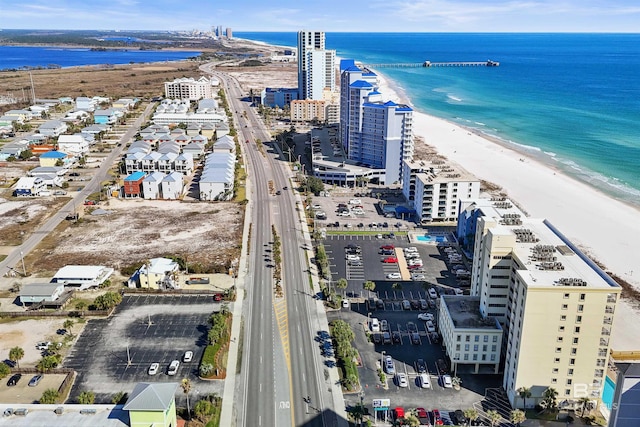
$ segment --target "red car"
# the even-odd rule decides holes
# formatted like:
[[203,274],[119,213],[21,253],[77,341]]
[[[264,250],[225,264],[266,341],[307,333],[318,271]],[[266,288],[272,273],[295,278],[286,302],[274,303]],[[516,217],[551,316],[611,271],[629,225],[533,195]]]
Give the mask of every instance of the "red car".
[[437,426],[440,425],[444,425],[444,423],[441,417],[440,413],[438,409],[434,409],[432,410],[433,420],[433,424]]
[[396,257],[387,257],[382,260],[383,263],[397,263],[398,261]]
[[84,203],[84,205],[96,205],[96,202],[91,200],[86,200]]
[[429,419],[427,411],[423,408],[416,408],[416,410],[417,416],[422,426],[423,425],[429,425]]
[[401,407],[396,407],[394,411],[395,411],[395,414],[396,420],[403,418],[404,418],[405,414],[405,412],[403,408]]
[[421,269],[424,267],[421,265],[410,265],[406,267],[410,270],[414,270]]
[[393,245],[384,245],[380,247],[380,249],[385,250],[391,250],[395,249],[395,246]]

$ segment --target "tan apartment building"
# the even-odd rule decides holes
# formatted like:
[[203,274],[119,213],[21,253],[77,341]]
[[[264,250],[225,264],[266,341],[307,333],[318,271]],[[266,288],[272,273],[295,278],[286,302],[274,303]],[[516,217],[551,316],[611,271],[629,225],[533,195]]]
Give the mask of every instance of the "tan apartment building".
[[290,104],[290,117],[292,122],[304,122],[316,120],[320,122],[325,122],[325,100],[314,100],[308,99],[306,100],[293,100]]
[[539,403],[545,390],[552,386],[558,393],[558,400],[577,407],[580,397],[588,397],[596,401],[600,399],[605,378],[615,311],[621,288],[574,245],[546,220],[527,218],[512,213],[501,217],[478,216],[473,254],[472,294],[480,299],[479,308],[483,315],[499,319],[505,331],[503,349],[504,369],[503,386],[513,407],[523,407],[523,401],[518,396],[518,390],[524,387],[530,389],[532,396],[526,400],[526,407],[532,407]]
[[194,100],[213,98],[214,95],[213,86],[218,84],[217,80],[213,79],[209,79],[203,76],[197,80],[193,78],[178,78],[171,82],[165,82],[165,97],[169,99]]

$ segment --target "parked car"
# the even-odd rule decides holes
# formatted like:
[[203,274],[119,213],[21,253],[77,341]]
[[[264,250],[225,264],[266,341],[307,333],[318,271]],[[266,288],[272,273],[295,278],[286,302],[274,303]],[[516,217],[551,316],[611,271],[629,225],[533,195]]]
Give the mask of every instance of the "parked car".
[[401,334],[398,332],[393,332],[392,335],[392,341],[395,343],[401,343]]
[[407,324],[407,328],[408,332],[412,333],[413,332],[418,332],[417,326],[412,322],[408,322]]
[[437,426],[442,425],[444,425],[441,415],[438,409],[433,409],[432,411],[433,421],[433,425]]
[[402,277],[400,273],[390,273],[385,277],[390,280],[400,280]]
[[21,374],[15,374],[11,376],[7,383],[7,386],[15,386],[20,380],[22,376]]
[[410,301],[408,300],[403,300],[402,303],[402,308],[405,310],[410,310],[411,308]]
[[376,344],[381,344],[382,342],[382,335],[379,333],[374,333],[372,334],[373,342]]
[[380,327],[379,320],[376,318],[371,318],[370,323],[370,327],[372,332],[380,332]]
[[427,373],[422,373],[417,376],[417,381],[420,387],[424,389],[432,387],[431,386],[431,384],[429,376]]
[[382,260],[383,263],[397,263],[398,261],[396,257],[387,257]]
[[427,366],[424,360],[425,359],[419,358],[416,362],[416,370],[419,374],[423,373],[427,373]]
[[456,425],[465,425],[469,422],[467,418],[462,410],[458,409],[453,412],[450,413],[451,418],[453,423]]
[[441,375],[449,373],[448,372],[448,366],[445,360],[443,359],[438,359],[437,361],[437,365],[439,372]]
[[168,375],[172,376],[176,375],[180,364],[181,363],[177,360],[173,360],[170,364],[168,368],[167,373]]
[[451,388],[453,387],[452,383],[452,379],[451,376],[447,375],[443,375],[442,378],[442,382],[444,387],[447,388]]
[[38,385],[41,380],[43,376],[42,374],[39,374],[32,377],[28,384],[29,387],[34,387]]
[[421,425],[428,425],[430,424],[428,415],[427,411],[423,408],[419,407],[420,408],[416,408],[416,414]]
[[40,342],[36,344],[36,349],[39,350],[47,350],[51,344],[52,343],[48,341],[46,342]]
[[193,352],[191,351],[187,351],[184,353],[183,360],[185,362],[191,362],[193,358]]
[[435,299],[439,298],[438,297],[438,295],[435,289],[433,288],[429,288],[428,293],[430,298]]
[[394,250],[395,248],[395,246],[390,244],[391,245],[384,245],[380,247],[380,249],[385,250]]
[[428,308],[428,304],[426,300],[424,299],[420,299],[419,301],[420,305],[420,309],[423,310],[429,309]]
[[384,319],[380,321],[380,325],[381,331],[383,331],[384,332],[389,330],[388,321]]
[[422,313],[418,314],[418,320],[429,321],[433,321],[434,319],[434,318],[433,314],[429,313]]
[[429,320],[426,322],[426,326],[427,332],[432,333],[430,332],[435,332],[435,326],[433,322],[434,321]]
[[148,370],[148,374],[150,375],[154,375],[158,373],[159,369],[159,363],[152,363],[149,368]]
[[93,206],[91,205],[96,205],[96,202],[92,200],[85,200],[84,205],[88,205]]
[[382,335],[383,344],[391,344],[392,342],[391,334],[388,332],[383,332]]
[[349,260],[348,263],[351,266],[362,266],[363,264],[363,262],[359,259],[357,260]]
[[385,358],[384,364],[384,368],[387,374],[394,374],[395,372],[395,366],[393,360],[391,356],[387,355]]
[[408,387],[408,382],[407,375],[404,373],[398,373],[396,376],[397,385],[402,388],[404,388]]
[[420,345],[421,343],[420,337],[418,333],[416,332],[412,332],[414,333],[410,333],[410,339],[412,344],[416,345]]
[[73,172],[69,174],[69,176],[76,177],[80,176],[80,174],[76,172]]

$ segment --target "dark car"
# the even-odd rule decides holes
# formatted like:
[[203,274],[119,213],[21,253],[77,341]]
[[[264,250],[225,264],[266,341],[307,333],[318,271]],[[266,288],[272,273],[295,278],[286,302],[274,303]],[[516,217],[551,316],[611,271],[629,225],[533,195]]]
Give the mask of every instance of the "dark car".
[[417,332],[417,326],[412,322],[408,322],[407,325],[407,330],[412,333]]
[[28,384],[29,387],[34,387],[38,385],[41,380],[43,376],[44,375],[38,374],[31,378],[31,379]]
[[421,343],[420,337],[418,333],[414,332],[412,333],[410,333],[410,339],[412,344],[416,345],[420,345]]
[[80,176],[80,174],[76,172],[73,172],[69,174],[69,176],[76,177]]
[[20,380],[22,376],[21,374],[13,374],[15,375],[11,376],[7,383],[7,386],[15,386]]
[[67,332],[67,330],[63,328],[59,329],[55,332],[59,335],[65,335]]
[[385,308],[384,307],[384,301],[380,299],[376,299],[376,308],[381,309]]
[[382,340],[382,337],[380,333],[374,333],[373,336],[373,342],[376,344],[381,344]]
[[438,359],[437,362],[437,366],[439,371],[441,375],[447,374],[448,372],[448,366],[444,359]]
[[424,360],[424,359],[419,358],[416,362],[416,369],[418,373],[426,373],[427,371],[427,366]]
[[393,342],[396,343],[401,343],[401,336],[399,332],[393,332],[392,337]]
[[276,193],[276,195],[281,195],[281,191],[279,190],[277,190]]
[[284,186],[283,189],[283,190],[287,190],[290,188],[288,186]]
[[453,412],[450,412],[450,416],[452,421],[455,425],[466,425],[468,421],[466,417],[464,416],[464,412],[459,409]]

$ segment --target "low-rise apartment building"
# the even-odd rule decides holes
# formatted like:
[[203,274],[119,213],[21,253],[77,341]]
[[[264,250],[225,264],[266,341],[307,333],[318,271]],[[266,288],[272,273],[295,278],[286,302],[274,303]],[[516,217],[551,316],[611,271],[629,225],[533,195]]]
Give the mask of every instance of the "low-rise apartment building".
[[164,82],[166,98],[185,100],[198,100],[204,98],[213,98],[213,89],[214,83],[220,83],[214,79],[211,80],[203,76],[197,80],[193,78],[178,78],[171,82]]

